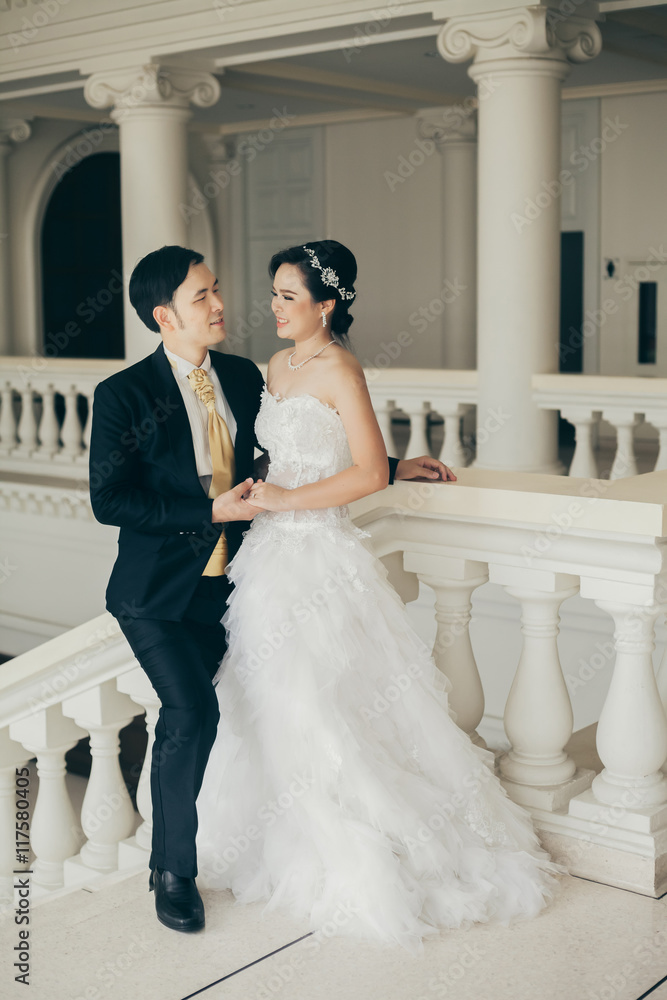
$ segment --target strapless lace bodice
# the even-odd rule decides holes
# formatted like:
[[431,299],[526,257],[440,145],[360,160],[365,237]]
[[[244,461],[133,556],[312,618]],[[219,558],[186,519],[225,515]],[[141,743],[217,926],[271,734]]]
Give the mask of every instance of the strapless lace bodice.
[[[352,463],[351,453],[341,418],[337,411],[314,396],[307,394],[284,397],[272,395],[265,386],[255,425],[256,435],[261,446],[269,452],[270,464],[266,481],[290,489],[325,479],[349,467]],[[279,512],[265,512],[254,519],[256,523],[267,520],[289,523],[336,523],[349,517],[347,506],[320,509]]]

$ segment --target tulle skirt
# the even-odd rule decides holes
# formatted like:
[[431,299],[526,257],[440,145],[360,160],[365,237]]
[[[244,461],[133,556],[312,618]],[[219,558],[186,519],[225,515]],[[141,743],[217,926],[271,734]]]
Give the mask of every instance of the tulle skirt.
[[555,875],[566,871],[541,848],[528,813],[510,799],[494,773],[494,754],[474,744],[457,726],[447,701],[451,685],[413,628],[405,608],[363,535],[347,518],[322,526],[259,515],[227,571],[235,586],[224,618],[229,646],[215,680],[221,718],[198,800],[199,826],[197,840],[200,887],[231,889],[238,903],[266,901],[265,912],[281,906],[318,928],[422,952],[424,936],[477,922],[532,918],[546,905],[559,885]]

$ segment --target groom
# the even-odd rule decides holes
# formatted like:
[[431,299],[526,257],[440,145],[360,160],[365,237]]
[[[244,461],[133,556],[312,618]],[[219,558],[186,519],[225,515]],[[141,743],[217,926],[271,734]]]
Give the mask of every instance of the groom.
[[[223,570],[239,548],[243,533],[258,510],[245,499],[254,479],[255,423],[264,382],[259,369],[247,358],[208,350],[224,338],[223,304],[216,279],[197,252],[177,246],[165,246],[141,259],[130,277],[129,300],[146,326],[162,338],[152,355],[101,382],[95,391],[90,449],[90,491],[93,513],[100,522],[119,526],[118,552],[106,593],[106,608],[115,616],[135,656],[149,678],[161,702],[152,754],[151,779],[153,831],[149,886],[154,891],[157,919],[174,930],[195,931],[204,928],[204,909],[196,884],[196,801],[219,719],[217,696],[211,682],[227,646],[221,621],[231,586]],[[390,481],[424,476],[447,479],[447,467],[429,456],[406,461],[390,458]]]

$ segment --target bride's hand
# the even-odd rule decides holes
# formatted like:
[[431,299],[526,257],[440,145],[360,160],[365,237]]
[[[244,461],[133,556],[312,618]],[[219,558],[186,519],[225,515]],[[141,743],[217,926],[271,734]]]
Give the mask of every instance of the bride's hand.
[[278,511],[282,511],[289,510],[288,498],[291,491],[275,484],[265,483],[260,479],[255,482],[246,495],[246,499],[254,506],[265,510]]

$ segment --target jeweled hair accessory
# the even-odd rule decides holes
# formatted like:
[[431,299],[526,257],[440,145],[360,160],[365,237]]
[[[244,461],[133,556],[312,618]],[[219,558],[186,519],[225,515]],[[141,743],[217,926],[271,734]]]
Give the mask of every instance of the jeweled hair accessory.
[[322,276],[321,280],[324,285],[331,286],[336,288],[341,298],[345,300],[350,300],[354,299],[356,295],[356,291],[348,291],[339,285],[339,278],[335,271],[329,267],[323,267],[314,251],[310,248],[304,245],[303,248],[311,257],[311,266],[317,268],[322,272]]

